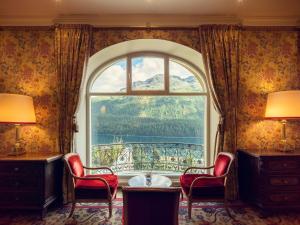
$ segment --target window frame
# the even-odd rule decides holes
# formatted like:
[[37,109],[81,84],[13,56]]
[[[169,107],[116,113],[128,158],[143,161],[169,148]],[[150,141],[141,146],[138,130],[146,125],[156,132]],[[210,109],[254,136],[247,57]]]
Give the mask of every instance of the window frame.
[[[179,57],[161,52],[145,51],[135,52],[119,56],[108,61],[99,66],[90,77],[87,82],[86,89],[86,120],[87,124],[86,129],[86,153],[87,165],[91,167],[91,137],[92,139],[91,130],[91,97],[94,96],[205,96],[206,98],[206,109],[205,118],[206,122],[204,128],[205,136],[203,145],[205,150],[204,151],[204,157],[205,165],[210,164],[210,153],[208,152],[210,148],[210,111],[211,105],[210,94],[208,90],[208,85],[207,80],[205,74],[190,62],[186,60]],[[139,57],[159,57],[164,59],[164,90],[132,90],[132,68],[131,64],[132,58]],[[95,81],[101,74],[104,71],[109,67],[115,62],[122,59],[125,59],[127,63],[126,70],[126,92],[113,93],[97,92],[92,92],[91,89]],[[203,92],[170,92],[170,85],[169,62],[171,59],[183,66],[191,72],[195,77],[200,84],[203,89]]]

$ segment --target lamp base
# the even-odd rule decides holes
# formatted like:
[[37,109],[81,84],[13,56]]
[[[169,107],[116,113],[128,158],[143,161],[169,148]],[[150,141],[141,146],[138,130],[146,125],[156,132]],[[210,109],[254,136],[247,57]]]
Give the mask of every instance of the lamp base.
[[291,149],[281,149],[281,148],[276,151],[286,153],[291,153],[295,151]]
[[294,150],[287,142],[287,139],[285,139],[287,138],[283,139],[280,141],[280,145],[279,146],[278,151],[286,153],[290,153],[295,151]]
[[17,156],[21,155],[26,154],[26,153],[25,149],[16,145],[15,148],[13,148],[11,152],[8,153],[8,156]]

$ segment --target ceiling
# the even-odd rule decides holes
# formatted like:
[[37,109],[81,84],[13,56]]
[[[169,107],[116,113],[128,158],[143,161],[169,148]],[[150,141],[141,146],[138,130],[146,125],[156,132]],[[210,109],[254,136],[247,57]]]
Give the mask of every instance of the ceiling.
[[299,25],[300,17],[300,0],[0,0],[0,25],[49,25],[57,22],[66,23],[83,22],[101,26],[194,26],[204,23],[236,23],[266,25]]

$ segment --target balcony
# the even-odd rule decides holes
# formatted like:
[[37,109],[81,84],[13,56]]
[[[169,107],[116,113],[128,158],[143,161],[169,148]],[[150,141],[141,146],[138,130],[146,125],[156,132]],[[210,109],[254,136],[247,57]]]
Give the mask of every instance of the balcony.
[[100,166],[109,166],[113,171],[119,175],[127,175],[142,172],[150,171],[156,173],[160,173],[174,175],[181,173],[189,166],[204,166],[204,149],[203,145],[196,144],[176,143],[122,143],[118,144],[101,144],[92,146],[91,161],[93,167]]

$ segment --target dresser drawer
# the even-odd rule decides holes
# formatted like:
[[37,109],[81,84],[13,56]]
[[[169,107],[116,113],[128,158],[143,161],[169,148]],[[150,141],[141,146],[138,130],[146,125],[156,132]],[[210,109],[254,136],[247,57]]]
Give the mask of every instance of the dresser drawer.
[[280,192],[282,193],[270,193],[266,194],[267,199],[266,199],[269,203],[283,205],[288,205],[299,204],[300,200],[300,193],[298,192],[295,193],[291,192],[293,193],[286,192],[288,193],[284,193]]
[[296,174],[300,174],[300,164],[299,159],[287,158],[277,158],[273,159],[271,158],[269,159],[265,159],[261,161],[261,168],[263,172],[272,173],[272,172],[276,172],[284,175],[285,174],[289,174],[291,173]]
[[22,175],[26,174],[32,176],[40,175],[42,171],[42,163],[41,165],[36,163],[35,164],[31,163],[12,163],[6,162],[0,164],[0,174],[6,174],[15,175],[22,174]]
[[15,190],[34,189],[38,189],[42,184],[41,180],[42,181],[41,177],[37,176],[32,176],[28,175],[26,176],[22,176],[18,175],[16,176],[10,175],[12,176],[4,175],[6,176],[1,176],[0,183],[0,190],[5,189]]
[[[300,177],[291,177],[288,176],[284,177],[269,177],[269,185],[276,187],[278,186],[282,187],[283,186],[294,186],[298,187],[300,184]],[[299,189],[300,191],[300,188]]]

